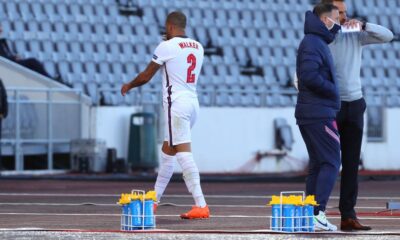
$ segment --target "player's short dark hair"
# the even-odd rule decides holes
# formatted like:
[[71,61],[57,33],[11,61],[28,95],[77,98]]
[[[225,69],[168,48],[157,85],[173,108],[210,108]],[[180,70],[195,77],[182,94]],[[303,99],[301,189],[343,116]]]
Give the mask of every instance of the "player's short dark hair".
[[187,28],[186,27],[186,18],[185,14],[179,11],[175,11],[170,13],[169,13],[167,17],[166,22],[173,25],[183,29]]
[[334,10],[338,10],[338,8],[337,7],[330,3],[319,3],[314,7],[313,12],[315,14],[319,17],[326,13],[330,13]]

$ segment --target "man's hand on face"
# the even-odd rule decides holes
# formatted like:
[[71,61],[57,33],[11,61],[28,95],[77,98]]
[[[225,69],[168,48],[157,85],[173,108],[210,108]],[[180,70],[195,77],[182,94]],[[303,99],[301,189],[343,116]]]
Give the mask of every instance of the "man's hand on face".
[[360,21],[356,19],[351,19],[349,20],[343,24],[344,27],[351,28],[357,28],[359,26],[361,29],[363,24],[361,21]]

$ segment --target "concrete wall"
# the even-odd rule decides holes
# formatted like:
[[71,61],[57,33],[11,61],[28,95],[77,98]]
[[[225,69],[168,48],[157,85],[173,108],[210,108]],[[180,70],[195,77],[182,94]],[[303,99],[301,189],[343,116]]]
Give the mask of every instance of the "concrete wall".
[[[290,155],[298,160],[290,160],[277,161],[273,158],[264,159],[260,164],[255,164],[254,172],[281,172],[298,170],[305,166],[308,156],[302,139],[294,118],[294,108],[206,108],[202,107],[197,122],[193,129],[193,152],[201,172],[234,172],[250,160],[258,150],[270,150],[274,148],[273,120],[278,117],[284,117],[292,127],[295,142]],[[96,115],[96,119],[93,123],[93,135],[106,140],[108,146],[117,148],[118,156],[126,158],[127,154],[129,115],[141,109],[136,107],[97,107],[92,113]],[[386,141],[382,143],[370,143],[365,141],[363,147],[364,164],[367,169],[375,170],[382,169],[391,170],[400,169],[400,147],[397,147],[400,130],[398,124],[400,117],[400,109],[386,109]],[[176,171],[180,171],[178,166]]]
[[385,137],[385,141],[382,143],[367,142],[366,140],[363,145],[363,151],[364,165],[367,169],[380,170],[400,170],[400,108],[386,108],[384,115],[385,123],[384,127]]
[[127,158],[128,151],[127,149],[128,145],[129,133],[129,123],[131,114],[141,111],[142,107],[129,107],[123,106],[119,107],[93,107],[91,111],[91,132],[90,137],[105,140],[108,148],[117,148],[117,157],[122,158]]

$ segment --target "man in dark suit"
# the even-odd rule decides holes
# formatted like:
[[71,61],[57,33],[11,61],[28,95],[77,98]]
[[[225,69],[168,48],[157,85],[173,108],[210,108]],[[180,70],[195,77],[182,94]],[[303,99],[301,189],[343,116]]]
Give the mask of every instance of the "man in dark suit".
[[[8,114],[8,107],[7,96],[5,88],[1,79],[0,80],[0,138],[1,140],[2,120],[6,118]],[[0,171],[2,170],[1,147],[1,143],[0,146]]]
[[[7,43],[7,40],[3,38],[0,38],[0,56],[4,57],[10,60],[28,68],[50,78],[51,78],[55,79],[49,75],[45,69],[42,63],[37,60],[38,59],[32,58],[22,59],[21,57],[13,53],[10,49]],[[2,33],[2,27],[0,24],[0,37]]]

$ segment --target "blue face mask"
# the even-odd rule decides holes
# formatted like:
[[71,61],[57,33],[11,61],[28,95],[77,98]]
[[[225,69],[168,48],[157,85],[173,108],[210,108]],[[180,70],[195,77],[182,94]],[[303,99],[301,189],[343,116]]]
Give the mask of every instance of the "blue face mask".
[[340,24],[339,24],[335,21],[334,21],[330,18],[328,16],[328,20],[330,20],[333,24],[331,28],[328,28],[328,29],[332,34],[336,35],[337,33],[341,28]]
[[332,34],[336,35],[337,34],[340,29],[341,31],[341,26],[337,24],[334,24],[332,28],[329,30]]

